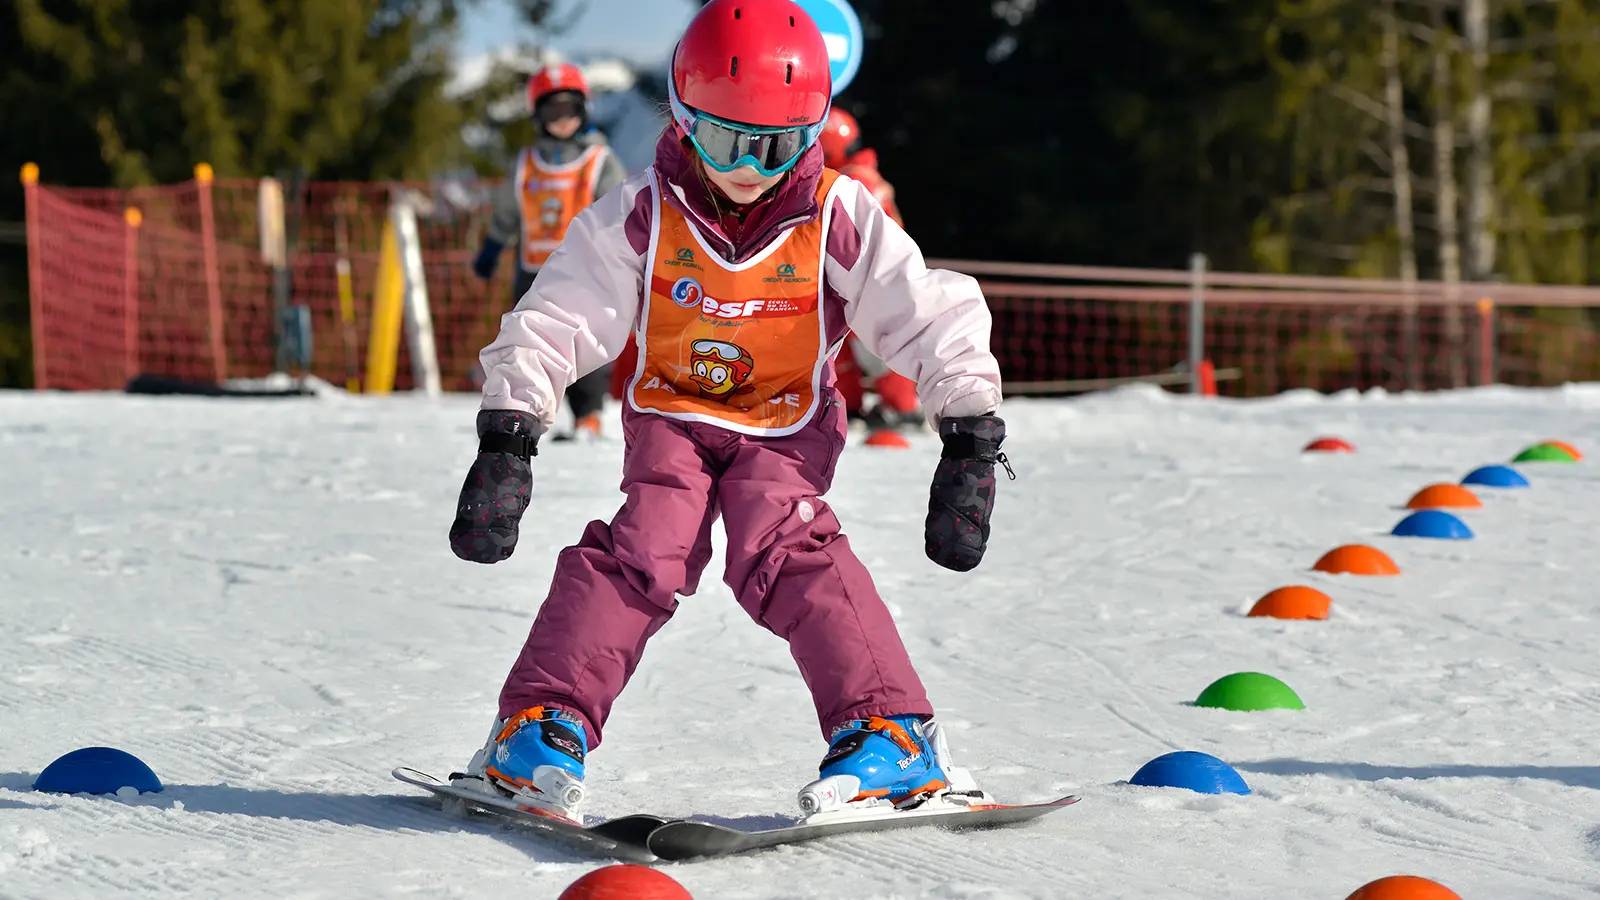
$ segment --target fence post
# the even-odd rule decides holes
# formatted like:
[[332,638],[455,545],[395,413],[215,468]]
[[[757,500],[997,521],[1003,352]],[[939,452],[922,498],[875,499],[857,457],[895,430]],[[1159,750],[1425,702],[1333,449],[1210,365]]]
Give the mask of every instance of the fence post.
[[197,183],[202,232],[202,244],[207,294],[210,342],[214,365],[214,377],[219,385],[226,381],[227,368],[219,269],[212,190],[214,175],[212,167],[204,162],[195,165],[194,172]]
[[1495,383],[1495,329],[1494,300],[1486,297],[1477,301],[1480,340],[1478,366],[1478,386],[1487,386]]
[[436,347],[416,210],[410,191],[403,188],[396,188],[391,209],[404,284],[404,320],[413,371],[414,389],[423,392],[426,396],[435,397],[442,393],[442,383]]
[[335,262],[337,291],[339,299],[345,362],[347,392],[354,394],[361,392],[361,381],[358,369],[358,339],[355,320],[347,218],[348,195],[341,195],[334,200]]
[[45,344],[43,330],[44,318],[42,309],[43,297],[41,282],[40,242],[37,188],[39,169],[37,164],[28,161],[21,168],[20,179],[24,189],[25,205],[25,224],[30,293],[30,313],[32,344],[34,388],[41,391],[47,388],[45,360]]
[[138,208],[130,207],[125,209],[124,216],[126,224],[125,235],[124,316],[125,362],[126,377],[131,380],[139,374],[138,290],[139,276],[138,236],[142,221],[142,213]]
[[1204,283],[1207,259],[1203,253],[1193,253],[1190,260],[1191,286],[1188,361],[1191,394],[1198,395],[1204,394],[1202,364],[1205,357],[1204,324]]
[[289,290],[287,260],[288,252],[285,226],[284,201],[281,183],[274,177],[262,177],[258,183],[258,223],[261,259],[271,272],[273,292],[271,338],[274,349],[274,372],[289,372],[287,347],[288,303]]

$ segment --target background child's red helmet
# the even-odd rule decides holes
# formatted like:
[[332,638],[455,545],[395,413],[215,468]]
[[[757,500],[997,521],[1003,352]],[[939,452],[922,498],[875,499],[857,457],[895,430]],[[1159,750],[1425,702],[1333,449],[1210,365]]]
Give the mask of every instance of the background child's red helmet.
[[800,6],[790,0],[710,0],[687,26],[673,54],[672,81],[681,101],[693,110],[737,124],[780,127],[817,124],[826,116],[833,90],[827,49],[819,29]]
[[530,111],[536,109],[541,98],[553,93],[565,91],[577,92],[587,101],[589,94],[589,87],[580,69],[574,65],[564,63],[544,66],[531,76],[527,84],[527,98]]
[[825,165],[832,168],[838,168],[844,164],[851,154],[859,150],[862,144],[860,129],[856,119],[849,113],[839,107],[832,107],[829,111],[825,125],[819,139],[823,148]]

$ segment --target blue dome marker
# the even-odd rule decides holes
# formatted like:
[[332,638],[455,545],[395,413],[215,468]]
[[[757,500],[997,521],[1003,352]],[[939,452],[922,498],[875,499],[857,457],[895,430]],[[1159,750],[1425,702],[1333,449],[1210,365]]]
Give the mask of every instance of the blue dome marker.
[[33,783],[33,790],[56,793],[114,794],[124,787],[131,787],[141,792],[161,792],[163,786],[153,771],[138,758],[124,751],[107,747],[89,747],[72,751],[58,758],[43,770]]
[[1475,535],[1463,521],[1450,513],[1435,509],[1424,509],[1412,513],[1395,525],[1391,533],[1395,536],[1458,540],[1472,539]]
[[1464,477],[1461,483],[1465,484],[1504,488],[1524,488],[1530,486],[1526,478],[1510,466],[1502,465],[1487,465],[1474,470]]
[[1129,782],[1135,785],[1157,787],[1172,787],[1210,794],[1230,793],[1237,794],[1250,794],[1251,790],[1239,774],[1228,764],[1211,755],[1195,751],[1176,751],[1153,759],[1140,768]]

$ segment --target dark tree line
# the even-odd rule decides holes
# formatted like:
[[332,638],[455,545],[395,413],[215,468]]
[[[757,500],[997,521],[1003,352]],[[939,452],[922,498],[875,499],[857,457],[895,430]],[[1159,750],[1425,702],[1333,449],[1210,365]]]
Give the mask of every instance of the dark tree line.
[[[1600,271],[1600,234],[1593,211],[1600,192],[1600,12],[1582,0],[963,0],[854,0],[869,35],[862,71],[839,101],[858,115],[915,235],[931,255],[1178,268],[1197,250],[1221,268],[1398,277],[1588,282]],[[498,163],[466,145],[462,126],[485,123],[492,90],[515,86],[508,75],[473,97],[447,96],[451,42],[463,3],[512,2],[529,22],[570,21],[578,0],[197,0],[158,4],[134,0],[13,0],[0,19],[0,223],[23,218],[15,166],[37,160],[51,183],[118,186],[186,180],[195,161],[209,161],[223,177],[274,175],[297,169],[316,179],[415,177],[465,167],[492,172]],[[20,245],[0,243],[0,386],[27,383],[26,265]],[[506,137],[521,137],[526,123],[512,123]]]

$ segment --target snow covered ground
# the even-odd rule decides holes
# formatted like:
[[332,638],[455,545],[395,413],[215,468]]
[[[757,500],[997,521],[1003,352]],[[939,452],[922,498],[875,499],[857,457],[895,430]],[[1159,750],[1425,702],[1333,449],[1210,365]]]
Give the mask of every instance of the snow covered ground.
[[[1478,539],[1460,543],[1387,538],[1411,492],[1553,437],[1600,454],[1600,386],[1541,391],[1494,389],[1421,397],[1293,394],[1261,402],[1200,401],[1138,389],[1072,401],[1007,404],[1018,482],[1003,483],[990,555],[974,574],[941,571],[922,556],[921,522],[937,445],[924,435],[909,452],[858,447],[846,454],[831,498],[893,607],[959,755],[1002,800],[1082,792],[1085,802],[1027,828],[958,835],[929,830],[841,839],[666,869],[699,898],[842,897],[1342,898],[1369,879],[1404,872],[1440,879],[1469,900],[1592,897],[1600,888],[1600,661],[1596,645],[1600,481],[1594,463],[1524,465],[1532,490],[1485,492],[1487,508],[1465,514]],[[486,732],[500,683],[543,595],[557,550],[616,507],[620,446],[546,445],[536,463],[536,502],[513,560],[490,568],[456,561],[444,537],[472,447],[473,398],[237,400],[0,394],[0,897],[552,897],[595,863],[497,825],[452,821],[388,774],[397,763],[442,773],[463,764]],[[716,562],[702,589],[654,641],[590,763],[591,811],[741,817],[788,811],[824,748],[785,645],[749,622],[717,579]],[[32,793],[32,778],[57,755],[89,744],[122,747],[150,763],[168,789],[131,800]],[[1147,760],[1174,749],[1203,750],[1235,763],[1255,793],[1218,797],[1122,784]],[[1274,673],[1301,693],[1304,712],[1230,713],[1188,705],[1213,679],[1241,669]],[[1259,595],[1292,582],[1323,586],[1336,600],[1329,622],[1284,622],[1243,616]],[[1307,570],[1325,549],[1358,540],[1386,548],[1404,571],[1399,578],[1327,577]],[[1360,454],[1301,456],[1299,447],[1324,432],[1352,439]]]

